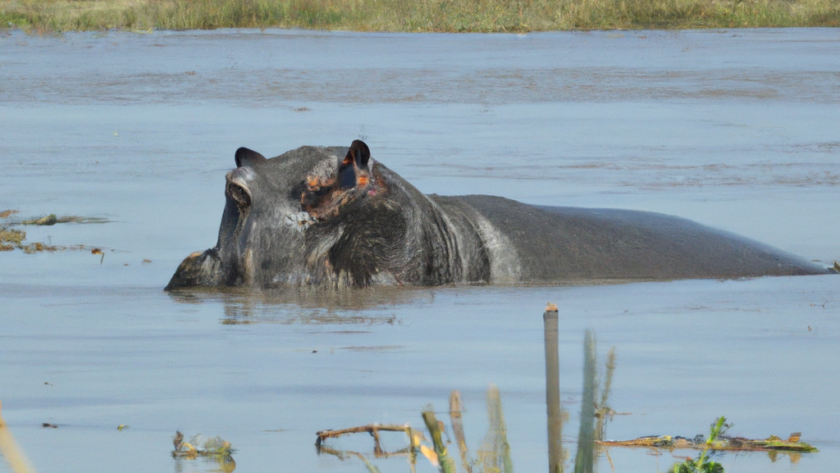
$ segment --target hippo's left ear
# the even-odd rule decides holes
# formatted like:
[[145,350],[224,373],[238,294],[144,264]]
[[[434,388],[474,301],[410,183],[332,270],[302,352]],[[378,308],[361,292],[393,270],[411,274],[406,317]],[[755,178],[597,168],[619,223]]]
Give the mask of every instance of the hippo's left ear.
[[364,186],[367,182],[368,171],[367,167],[370,157],[370,151],[367,145],[361,140],[354,140],[351,145],[345,157],[341,163],[338,170],[338,179],[341,190],[356,187],[360,184]]
[[362,140],[354,140],[351,145],[345,158],[342,164],[349,164],[353,161],[355,161],[357,167],[362,168],[366,168],[368,162],[371,156],[369,148]]
[[264,156],[257,152],[244,147],[240,147],[235,154],[235,160],[237,167],[242,167],[246,166],[251,167],[256,164],[265,162],[267,160]]

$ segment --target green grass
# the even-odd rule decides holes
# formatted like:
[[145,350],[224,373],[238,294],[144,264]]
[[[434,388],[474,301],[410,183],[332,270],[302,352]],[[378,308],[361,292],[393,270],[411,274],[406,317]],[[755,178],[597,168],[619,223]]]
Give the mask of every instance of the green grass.
[[703,450],[696,460],[688,459],[682,463],[678,464],[673,467],[673,473],[724,473],[724,469],[721,464],[710,460],[708,456],[708,451],[730,426],[725,423],[725,417],[721,416],[711,426],[710,431],[710,435]]
[[256,28],[275,27],[371,31],[474,32],[520,32],[552,30],[729,28],[736,27],[840,26],[840,0],[481,0],[0,0],[0,27],[14,26],[41,31],[55,31],[123,29],[132,30],[164,29],[171,30],[228,28],[233,27]]

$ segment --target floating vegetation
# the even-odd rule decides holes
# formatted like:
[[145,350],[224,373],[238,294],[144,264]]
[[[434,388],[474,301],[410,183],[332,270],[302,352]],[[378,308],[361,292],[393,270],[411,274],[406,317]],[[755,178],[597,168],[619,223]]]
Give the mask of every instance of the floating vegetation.
[[109,220],[105,218],[70,216],[66,216],[58,217],[54,214],[50,214],[50,215],[38,218],[36,218],[20,221],[21,224],[26,225],[49,226],[62,223],[93,224],[109,223]]
[[20,222],[25,225],[30,225],[49,226],[53,225],[57,223],[57,218],[54,213],[44,217],[31,219]]
[[188,442],[184,442],[184,436],[180,431],[176,431],[173,440],[174,449],[171,455],[175,458],[190,460],[194,460],[201,457],[215,461],[220,465],[221,471],[228,473],[232,472],[237,467],[232,455],[235,451],[231,446],[230,442],[224,440],[218,436],[204,440],[199,435],[192,436]]
[[[16,245],[20,245],[26,237],[26,232],[9,228],[10,224],[0,224],[0,251],[10,251],[15,249]],[[15,210],[6,210],[0,213],[0,218],[5,219],[19,212]]]
[[5,228],[6,227],[0,227],[0,251],[12,251],[16,246],[14,245],[20,245],[26,237],[26,233],[23,231]]
[[671,450],[680,449],[706,449],[714,451],[774,451],[812,453],[819,452],[816,448],[800,440],[800,433],[794,433],[786,440],[773,435],[765,439],[749,439],[741,437],[730,437],[721,434],[713,439],[711,435],[707,441],[702,434],[692,438],[677,436],[647,436],[625,441],[597,441],[599,445],[610,447],[633,447],[658,448]]
[[[0,223],[0,251],[11,251],[18,248],[27,254],[33,254],[41,252],[51,252],[69,250],[87,250],[91,248],[85,245],[72,245],[68,246],[52,245],[39,242],[24,244],[27,235],[25,231],[11,228],[20,225],[43,226],[50,226],[61,223],[95,224],[110,222],[104,218],[72,216],[56,217],[55,213],[44,217],[40,217],[18,221],[14,219]],[[12,215],[20,213],[16,210],[6,210],[0,213],[0,218],[7,219]],[[105,256],[99,248],[93,248],[91,253],[102,255],[101,263]]]

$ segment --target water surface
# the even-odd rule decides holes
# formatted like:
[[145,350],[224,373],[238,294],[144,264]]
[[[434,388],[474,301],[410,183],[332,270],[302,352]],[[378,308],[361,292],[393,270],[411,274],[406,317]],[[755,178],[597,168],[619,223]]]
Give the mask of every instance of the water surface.
[[[583,332],[595,329],[602,358],[613,344],[619,356],[610,404],[620,415],[608,426],[608,438],[625,439],[654,434],[695,436],[722,414],[734,422],[733,434],[758,438],[800,431],[821,453],[771,461],[766,454],[724,455],[727,472],[829,471],[840,459],[837,347],[840,334],[838,280],[832,276],[721,281],[685,281],[589,287],[478,287],[367,291],[335,298],[235,292],[169,295],[161,291],[183,256],[214,245],[222,210],[224,178],[239,145],[273,156],[303,144],[344,145],[361,136],[375,157],[427,193],[500,195],[535,204],[640,209],[677,215],[760,240],[827,265],[840,258],[840,132],[840,33],[829,28],[684,32],[549,33],[525,35],[434,35],[245,31],[70,34],[44,38],[15,32],[0,37],[0,209],[20,209],[19,216],[76,215],[108,218],[109,224],[26,227],[29,241],[103,248],[104,258],[86,251],[0,253],[0,391],[5,419],[39,471],[213,471],[215,463],[171,459],[173,433],[220,435],[233,443],[238,471],[367,471],[360,460],[315,455],[315,431],[377,422],[422,424],[419,412],[430,403],[444,416],[452,388],[463,393],[467,441],[474,452],[488,427],[483,398],[489,382],[500,387],[514,464],[520,472],[547,468],[542,313],[546,300],[560,305],[560,379],[563,403],[572,416],[566,446],[573,452],[581,386]],[[664,453],[612,449],[609,456],[618,472],[663,471],[688,452]],[[364,436],[330,441],[333,447],[371,453],[373,443]],[[372,460],[383,471],[409,471],[405,459]],[[404,448],[405,440],[396,434],[382,438],[388,450]],[[601,472],[611,465],[601,456]],[[417,471],[433,471],[426,461]]]

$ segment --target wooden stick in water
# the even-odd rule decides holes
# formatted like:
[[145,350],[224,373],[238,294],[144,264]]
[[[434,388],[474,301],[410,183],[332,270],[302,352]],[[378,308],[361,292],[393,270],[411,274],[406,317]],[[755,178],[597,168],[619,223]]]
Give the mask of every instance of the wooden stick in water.
[[464,431],[461,412],[463,407],[459,391],[454,389],[450,396],[450,416],[453,432],[459,449],[463,467],[467,473],[472,473],[471,462],[469,458],[469,454],[465,439]]

